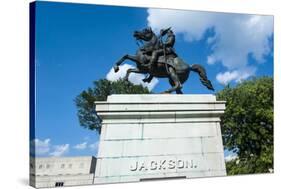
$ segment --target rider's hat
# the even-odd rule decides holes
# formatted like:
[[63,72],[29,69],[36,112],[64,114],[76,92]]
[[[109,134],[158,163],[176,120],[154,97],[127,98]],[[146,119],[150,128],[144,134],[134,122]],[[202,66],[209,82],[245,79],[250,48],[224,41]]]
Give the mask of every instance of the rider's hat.
[[161,36],[162,36],[166,35],[168,31],[171,31],[171,27],[170,27],[166,29],[162,29],[160,32]]

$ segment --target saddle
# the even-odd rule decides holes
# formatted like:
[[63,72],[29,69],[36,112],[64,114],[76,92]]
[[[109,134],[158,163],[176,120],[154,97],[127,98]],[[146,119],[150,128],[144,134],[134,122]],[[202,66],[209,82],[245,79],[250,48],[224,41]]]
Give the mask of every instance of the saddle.
[[171,66],[177,71],[181,71],[187,69],[188,69],[188,65],[184,63],[184,61],[180,58],[179,57],[174,55],[175,54],[168,54],[170,55],[166,55],[166,59],[164,55],[163,56],[159,56],[158,60],[157,61],[157,62],[170,65]]

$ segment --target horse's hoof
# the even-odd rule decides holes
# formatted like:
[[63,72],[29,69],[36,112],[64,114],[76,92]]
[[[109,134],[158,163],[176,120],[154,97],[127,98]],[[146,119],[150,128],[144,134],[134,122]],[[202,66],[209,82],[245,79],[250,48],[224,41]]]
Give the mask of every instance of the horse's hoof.
[[147,83],[145,82],[149,83],[149,81],[150,80],[146,79],[141,80],[145,83]]
[[162,92],[159,94],[170,94],[170,92],[166,91]]
[[115,73],[119,71],[119,67],[118,66],[114,66],[114,71]]

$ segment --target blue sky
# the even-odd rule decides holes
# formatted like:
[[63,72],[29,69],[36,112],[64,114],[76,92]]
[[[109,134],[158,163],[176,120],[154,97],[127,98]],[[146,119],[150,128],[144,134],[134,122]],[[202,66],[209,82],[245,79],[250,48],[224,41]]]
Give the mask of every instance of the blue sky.
[[[98,137],[97,133],[83,128],[79,126],[74,99],[81,91],[91,86],[93,81],[103,78],[116,79],[111,70],[113,64],[125,53],[134,54],[137,48],[135,41],[132,35],[133,31],[150,26],[157,32],[163,27],[172,26],[176,35],[176,43],[175,48],[179,55],[189,64],[200,63],[207,69],[208,76],[217,91],[221,90],[224,84],[229,83],[233,85],[252,76],[273,75],[273,18],[266,16],[214,13],[138,8],[134,8],[111,6],[101,6],[82,4],[74,4],[38,2],[36,10],[36,121],[35,142],[38,156],[63,156],[96,155]],[[198,94],[213,93],[205,88],[200,82],[197,74],[191,72],[189,80],[184,84],[183,92],[187,94]],[[153,92],[160,92],[170,87],[165,79],[155,80],[150,87]],[[137,84],[143,76],[135,75],[129,79]],[[121,69],[127,68],[135,64],[128,61]]]

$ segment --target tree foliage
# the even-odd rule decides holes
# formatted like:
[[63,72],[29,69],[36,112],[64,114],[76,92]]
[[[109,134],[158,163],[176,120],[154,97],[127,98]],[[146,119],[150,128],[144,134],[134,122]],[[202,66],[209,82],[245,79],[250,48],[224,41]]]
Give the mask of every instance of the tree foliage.
[[91,130],[96,130],[99,134],[101,130],[101,121],[96,114],[95,107],[95,101],[105,101],[109,95],[114,94],[147,94],[150,92],[147,88],[140,85],[134,85],[131,83],[123,80],[113,81],[113,82],[105,79],[101,79],[93,82],[93,87],[88,88],[88,89],[81,92],[75,99],[75,103],[78,109],[77,113],[79,120],[81,126]]
[[221,118],[222,131],[224,147],[228,150],[232,151],[238,155],[238,159],[228,162],[227,163],[227,168],[228,174],[237,174],[260,173],[268,172],[269,170],[273,168],[273,79],[269,77],[264,77],[260,78],[255,78],[251,80],[245,81],[232,88],[228,86],[218,93],[217,96],[218,100],[226,100],[226,109],[224,114]]

